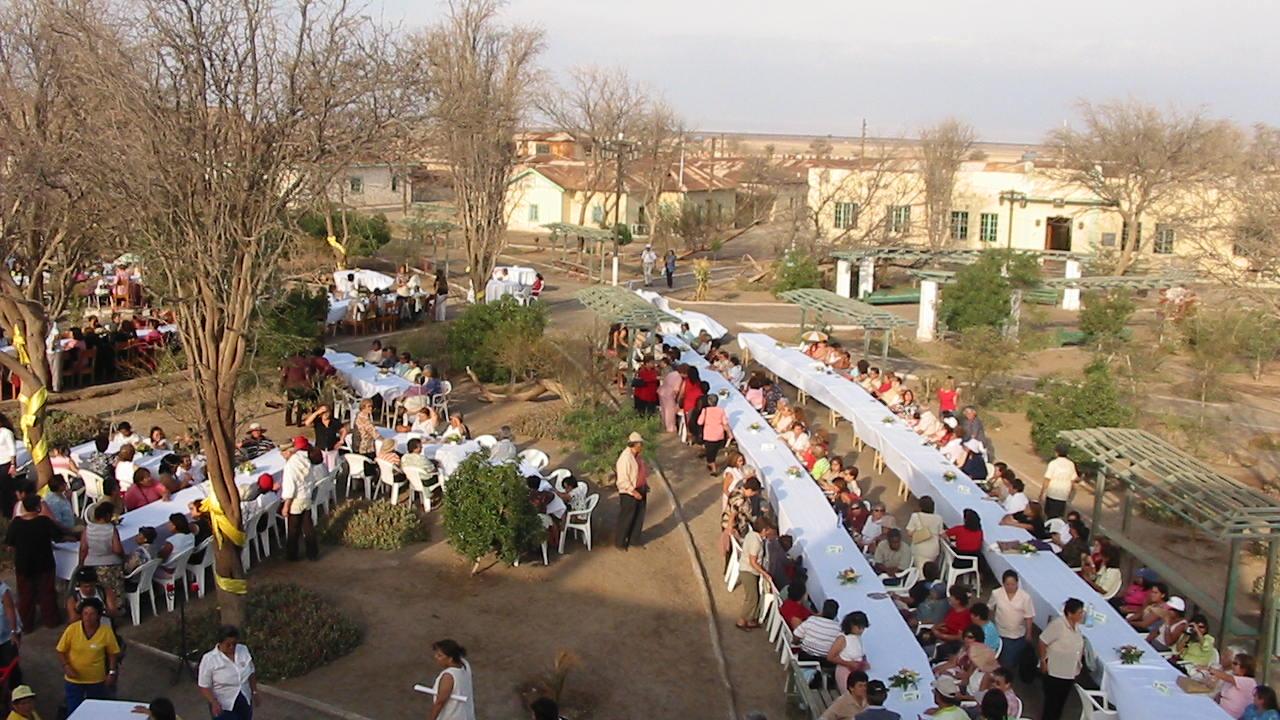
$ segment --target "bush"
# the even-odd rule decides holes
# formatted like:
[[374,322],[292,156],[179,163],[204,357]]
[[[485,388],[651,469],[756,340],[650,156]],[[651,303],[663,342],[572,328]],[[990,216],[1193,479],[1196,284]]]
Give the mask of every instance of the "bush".
[[563,403],[556,402],[538,405],[528,412],[512,420],[509,424],[515,434],[519,437],[531,440],[545,440],[559,437],[565,432],[565,419],[568,411]]
[[[374,256],[378,249],[387,244],[391,239],[390,225],[384,214],[368,215],[349,209],[346,213],[346,221],[350,242],[348,249],[348,256]],[[323,241],[328,235],[324,214],[309,211],[298,218],[298,227],[313,237]],[[336,213],[332,220],[336,235],[341,238],[342,218]]]
[[408,504],[392,505],[388,503],[357,500],[341,504],[331,517],[322,533],[322,539],[326,542],[361,549],[398,550],[412,543],[427,541],[427,528],[412,506]]
[[1091,293],[1086,296],[1084,306],[1080,314],[1080,328],[1088,337],[1090,342],[1098,346],[1117,344],[1123,341],[1123,333],[1137,306],[1127,290],[1106,293]]
[[71,447],[87,442],[108,429],[107,423],[98,417],[59,410],[49,410],[46,415],[44,427],[44,438],[50,446],[64,445]]
[[777,295],[790,290],[804,288],[822,288],[822,273],[814,257],[808,253],[798,249],[790,249],[785,252],[775,265],[775,281],[772,292]]
[[989,380],[1012,371],[1021,351],[1017,343],[1002,336],[997,329],[987,326],[974,326],[965,329],[960,335],[957,343],[948,350],[947,357],[948,363],[958,368],[961,379],[971,385],[974,401],[985,404],[988,400]]
[[311,349],[323,344],[324,323],[329,309],[328,293],[322,290],[313,293],[304,288],[294,288],[287,292],[270,307],[264,310],[258,346],[260,357],[277,364],[297,351]]
[[1035,261],[1028,256],[997,250],[990,250],[983,253],[976,262],[961,268],[956,272],[954,283],[948,286],[943,294],[939,312],[939,320],[948,329],[959,332],[971,327],[983,326],[997,328],[1005,324],[1010,319],[1012,289],[1031,287],[1038,283],[1039,271]]
[[445,489],[444,526],[451,545],[460,553],[473,562],[491,552],[510,565],[517,561],[522,553],[536,549],[548,536],[530,499],[528,487],[514,463],[494,465],[480,455],[472,455],[466,459],[450,477]]
[[[350,653],[361,642],[361,632],[354,622],[339,612],[327,601],[316,593],[293,584],[250,585],[247,601],[245,625],[240,628],[242,640],[251,651],[260,680],[271,681],[297,677]],[[187,611],[187,648],[202,652],[214,646],[220,622],[218,610]],[[160,645],[175,654],[180,652],[179,624],[173,621],[161,634]]]
[[619,410],[603,404],[575,408],[566,415],[561,439],[572,443],[586,456],[579,465],[580,471],[600,485],[612,484],[615,465],[618,456],[627,443],[627,439],[631,432],[638,432],[646,439],[645,454],[650,458],[655,441],[660,435],[660,422],[657,416],[642,417],[629,408]]
[[452,367],[457,371],[469,366],[482,382],[508,381],[522,370],[505,349],[516,348],[529,349],[540,341],[548,320],[542,302],[523,307],[508,295],[495,303],[471,305],[449,325],[446,342]]
[[[1078,383],[1062,382],[1040,382],[1041,393],[1031,399],[1026,415],[1031,424],[1031,437],[1037,452],[1044,458],[1052,457],[1056,445],[1060,443],[1059,433],[1063,431],[1101,427],[1132,427],[1135,419],[1134,412],[1121,397],[1107,367],[1096,361],[1086,369],[1084,380]],[[1074,450],[1071,457],[1078,464],[1090,464],[1093,459]]]
[[619,247],[630,245],[633,241],[633,236],[631,230],[625,223],[617,223],[614,228],[616,238],[616,242]]

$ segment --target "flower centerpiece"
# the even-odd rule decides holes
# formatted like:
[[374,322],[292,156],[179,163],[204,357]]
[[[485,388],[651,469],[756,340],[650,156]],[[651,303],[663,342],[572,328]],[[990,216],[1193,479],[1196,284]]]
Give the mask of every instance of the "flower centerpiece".
[[1125,665],[1134,665],[1139,663],[1145,652],[1134,645],[1125,645],[1118,648],[1118,652],[1121,663]]
[[153,450],[152,446],[146,442],[141,442],[134,446],[137,453],[143,455],[149,455]]
[[882,418],[881,423],[887,425],[893,424],[895,422],[895,418],[892,416],[886,416]]
[[942,476],[944,480],[949,483],[954,482],[957,477],[956,472],[948,470],[944,472]]
[[256,470],[256,465],[251,461],[244,461],[237,466],[236,469],[237,473],[244,474],[253,474]]
[[728,388],[722,388],[717,391],[717,395],[722,398],[726,398],[729,396],[730,392]]
[[791,466],[786,470],[786,474],[790,477],[794,478],[798,478],[802,476],[802,471],[800,467],[796,466]]
[[749,425],[748,429],[752,432],[760,432],[762,428],[761,424],[757,422],[754,422]]
[[860,577],[859,573],[852,568],[847,568],[841,571],[840,571],[837,577],[841,585],[848,585],[855,584],[859,581]]
[[914,690],[918,689],[920,678],[920,674],[907,668],[903,668],[888,678],[890,688],[905,690]]
[[354,361],[354,367],[364,367],[366,364],[365,358],[357,356]]
[[456,445],[461,442],[461,437],[457,435],[450,435],[444,438],[445,443]]

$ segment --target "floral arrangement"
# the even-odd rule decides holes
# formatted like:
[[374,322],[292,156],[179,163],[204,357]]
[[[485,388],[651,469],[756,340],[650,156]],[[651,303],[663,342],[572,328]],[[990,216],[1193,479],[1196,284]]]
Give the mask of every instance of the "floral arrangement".
[[237,473],[244,474],[253,474],[256,470],[256,465],[251,461],[245,461],[236,466]]
[[888,678],[890,688],[894,688],[904,690],[913,690],[918,689],[920,677],[918,673],[907,668],[903,668]]
[[848,585],[855,584],[859,581],[860,577],[859,573],[852,568],[847,568],[839,572],[837,578],[841,585]]
[[956,472],[948,470],[943,473],[942,478],[947,482],[953,482],[957,477]]
[[149,455],[153,450],[152,446],[146,442],[139,442],[135,447],[136,452],[143,455]]
[[748,429],[753,432],[758,432],[762,430],[762,426],[759,422],[754,422],[749,425]]
[[718,396],[722,398],[727,398],[731,392],[726,388],[722,388],[717,391]]
[[792,466],[786,470],[786,474],[790,477],[797,478],[801,477],[802,473],[801,469],[797,466]]
[[450,435],[444,438],[445,443],[456,445],[461,443],[461,437],[457,435]]
[[377,373],[378,377],[386,377],[390,375],[391,371],[386,368],[380,368]]
[[354,362],[354,366],[359,367],[363,367],[367,364],[363,357],[356,357]]
[[889,425],[894,423],[896,419],[892,416],[885,416],[881,421],[882,424]]
[[1134,645],[1125,645],[1118,648],[1118,652],[1121,663],[1125,665],[1134,665],[1139,663],[1145,652]]

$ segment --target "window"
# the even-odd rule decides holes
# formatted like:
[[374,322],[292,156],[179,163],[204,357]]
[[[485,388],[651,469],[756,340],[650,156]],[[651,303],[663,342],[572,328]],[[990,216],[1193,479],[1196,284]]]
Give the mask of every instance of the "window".
[[600,224],[604,222],[605,214],[603,205],[596,205],[592,207],[592,221],[597,224]]
[[[1120,247],[1123,250],[1128,248],[1130,235],[1128,221],[1122,223],[1122,228],[1120,240]],[[1134,246],[1134,250],[1137,251],[1141,249],[1142,233],[1142,223],[1138,221],[1135,237]]]
[[950,215],[950,238],[954,241],[967,241],[968,237],[968,231],[969,213],[965,211],[952,211]]
[[363,194],[363,178],[360,176],[350,176],[348,179],[348,184],[350,193],[355,194]]
[[1153,253],[1160,254],[1172,254],[1175,240],[1175,231],[1171,226],[1164,224],[1156,224],[1156,234],[1153,246]]
[[535,154],[540,155],[547,155],[551,153],[551,145],[548,143],[535,143]]
[[390,180],[391,186],[391,192],[398,192],[400,188],[400,179],[398,175],[392,174]]
[[537,204],[530,204],[528,207],[528,222],[537,222],[539,219],[539,208]]
[[897,206],[889,206],[888,230],[890,233],[903,234],[910,232],[910,215],[911,207],[908,205],[901,205]]
[[856,228],[858,220],[858,204],[851,202],[836,202],[834,208],[834,226],[838,229]]
[[997,241],[998,229],[998,213],[981,213],[980,218],[980,241],[984,243],[994,243]]
[[1101,238],[1101,245],[1105,247],[1114,247],[1116,244],[1116,233],[1102,233]]

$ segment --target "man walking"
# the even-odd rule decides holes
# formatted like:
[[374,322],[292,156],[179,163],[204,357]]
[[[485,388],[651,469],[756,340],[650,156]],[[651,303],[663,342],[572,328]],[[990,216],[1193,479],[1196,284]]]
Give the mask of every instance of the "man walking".
[[642,530],[649,487],[647,482],[648,468],[641,455],[644,439],[637,431],[629,434],[627,447],[622,450],[616,462],[616,487],[619,498],[619,517],[616,530],[616,545],[619,549],[627,550],[631,544],[642,545],[639,541]]
[[644,280],[645,287],[652,286],[652,279],[658,257],[651,244],[647,244],[641,256]]
[[309,455],[311,448],[305,437],[295,437],[292,444],[280,450],[286,459],[282,481],[281,496],[283,500],[282,514],[286,517],[286,556],[288,561],[297,561],[299,557],[299,545],[305,538],[306,554],[309,560],[317,560],[318,552],[311,509],[311,484],[312,463]]

